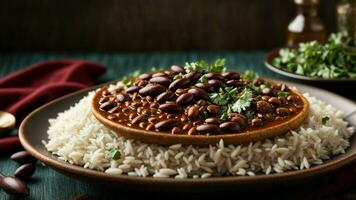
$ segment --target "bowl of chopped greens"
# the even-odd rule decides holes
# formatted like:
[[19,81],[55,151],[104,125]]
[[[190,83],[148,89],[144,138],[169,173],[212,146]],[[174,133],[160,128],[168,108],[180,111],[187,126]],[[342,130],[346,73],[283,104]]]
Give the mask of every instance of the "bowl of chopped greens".
[[327,42],[323,44],[316,41],[301,43],[297,46],[284,47],[275,49],[266,54],[264,62],[267,67],[271,70],[287,77],[304,82],[327,88],[332,90],[338,88],[341,86],[348,86],[348,90],[356,87],[356,48],[349,46],[350,40],[345,33],[334,33],[336,34],[331,34]]

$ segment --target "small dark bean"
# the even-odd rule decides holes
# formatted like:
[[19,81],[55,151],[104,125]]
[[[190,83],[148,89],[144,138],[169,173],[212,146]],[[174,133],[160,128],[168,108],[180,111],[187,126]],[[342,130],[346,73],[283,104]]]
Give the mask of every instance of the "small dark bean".
[[179,88],[183,88],[187,87],[190,83],[190,80],[186,78],[180,78],[182,79],[178,79],[174,81],[169,85],[169,89],[174,91]]
[[199,110],[196,106],[192,106],[188,109],[187,114],[190,119],[196,119],[198,116],[199,114]]
[[188,123],[183,126],[183,130],[187,130],[191,128],[192,126],[192,124],[190,123]]
[[184,123],[188,121],[188,117],[185,115],[184,115],[179,119]]
[[142,121],[144,117],[144,115],[139,115],[132,120],[132,124],[136,124]]
[[157,96],[156,100],[158,101],[156,102],[162,103],[166,101],[170,100],[175,96],[173,92],[169,91],[165,91],[167,92],[164,92]]
[[292,113],[296,112],[297,109],[295,107],[291,107],[290,106],[289,111]]
[[147,126],[147,122],[140,122],[139,125],[139,127],[144,128]]
[[136,100],[131,103],[131,105],[135,107],[139,107],[142,106],[142,102],[140,100]]
[[281,103],[279,99],[276,97],[271,97],[268,101],[269,103],[276,104],[280,104]]
[[271,113],[273,110],[273,108],[271,104],[265,101],[261,100],[256,103],[257,111],[258,111],[265,114],[266,113]]
[[14,177],[1,177],[0,180],[0,188],[7,193],[13,196],[18,197],[25,197],[29,195],[29,190],[26,184],[18,178]]
[[169,130],[176,126],[180,126],[181,125],[181,121],[176,119],[167,119],[169,120],[164,120],[159,122],[155,124],[155,128],[159,130],[160,131],[164,131]]
[[236,80],[230,80],[226,82],[227,86],[232,86],[236,87],[244,85],[243,84],[243,82]]
[[221,128],[221,130],[226,131],[235,131],[240,132],[241,130],[239,123],[235,122],[223,122],[225,123],[220,124],[219,128]]
[[218,126],[213,124],[205,124],[197,126],[196,130],[200,133],[202,134],[206,134],[208,133],[212,134],[214,133],[218,133],[220,130]]
[[196,103],[200,106],[204,106],[208,103],[204,100],[200,100]]
[[270,96],[265,96],[267,95],[261,97],[261,99],[265,101],[268,101],[270,98]]
[[104,103],[105,102],[109,101],[109,97],[107,96],[105,97],[99,98],[101,99],[97,102],[100,104]]
[[253,120],[252,118],[251,125],[255,127],[260,126],[263,124],[261,119],[257,118],[254,118]]
[[151,74],[145,73],[140,75],[139,74],[139,79],[144,80],[148,80],[153,76]]
[[240,127],[244,128],[247,127],[247,121],[246,117],[240,114],[237,114],[231,117],[231,121],[239,123]]
[[206,120],[205,118],[205,123],[212,124],[218,124],[216,125],[220,124],[220,120],[217,118],[207,118]]
[[155,73],[151,76],[153,77],[157,77],[166,76],[166,74],[161,72],[156,72],[158,73]]
[[157,122],[159,119],[156,117],[150,117],[148,120],[148,122],[153,123]]
[[180,88],[176,90],[175,93],[175,94],[179,96],[180,95],[187,93],[188,89],[182,89]]
[[26,163],[28,164],[24,164],[17,168],[14,174],[14,176],[22,180],[29,178],[34,174],[35,170],[35,165],[31,163]]
[[287,98],[288,101],[294,102],[298,100],[298,97],[294,95],[289,95]]
[[211,79],[213,80],[210,80],[207,82],[215,88],[224,88],[225,86],[225,85],[222,81],[215,79]]
[[138,92],[141,88],[142,87],[136,86],[132,86],[126,89],[127,94],[128,93],[134,93]]
[[195,98],[200,99],[207,99],[209,97],[208,93],[204,90],[200,88],[192,88],[188,90],[188,93],[192,93],[195,97]]
[[149,126],[146,127],[146,130],[153,130],[155,128],[154,124],[151,123],[147,125]]
[[215,105],[211,105],[207,106],[207,109],[210,114],[214,115],[218,115],[220,113],[220,109],[219,106]]
[[168,114],[167,117],[167,119],[174,119],[175,117],[176,116],[172,114]]
[[163,76],[159,76],[161,77],[154,77],[150,79],[150,82],[159,84],[167,87],[171,82],[171,79],[167,77]]
[[160,105],[156,102],[152,102],[150,105],[150,108],[158,108],[159,106]]
[[195,135],[197,131],[195,127],[191,127],[188,132],[188,135]]
[[271,95],[273,92],[274,91],[270,88],[264,88],[262,91],[263,94],[266,95]]
[[117,105],[113,102],[107,101],[109,102],[106,102],[100,105],[100,107],[99,107],[101,110],[108,111]]
[[124,102],[129,99],[129,95],[121,93],[117,95],[116,98],[118,102]]
[[170,70],[165,70],[164,73],[169,76],[173,75],[174,73],[175,75],[175,72]]
[[289,109],[284,107],[279,107],[281,108],[277,108],[276,111],[277,115],[282,116],[288,116],[290,113]]
[[214,89],[214,88],[211,84],[205,83],[197,83],[195,86],[199,88],[203,89],[208,92],[212,92]]
[[176,65],[172,65],[170,68],[171,70],[177,73],[184,73],[185,71],[183,67],[181,66]]
[[199,72],[191,72],[183,76],[186,78],[190,80],[190,82],[194,82],[193,83],[197,81],[199,81],[197,80],[201,77],[201,73]]
[[281,104],[283,104],[283,105],[288,103],[286,99],[287,98],[282,97],[278,97],[279,101],[280,99]]
[[27,151],[20,151],[18,152],[17,152],[13,154],[12,154],[10,158],[16,162],[21,164],[30,163],[35,163],[36,161],[36,159],[31,156]]
[[159,109],[163,111],[163,112],[170,113],[177,113],[180,109],[177,103],[164,103],[166,104],[161,104],[159,107]]
[[240,78],[240,74],[236,72],[230,71],[231,72],[226,72],[222,74],[223,77],[227,79],[233,79],[238,80]]
[[180,105],[188,104],[193,100],[194,96],[192,93],[186,93],[184,94],[183,94],[176,99],[176,103]]
[[148,85],[144,87],[139,90],[139,94],[143,96],[150,96],[152,97],[157,95],[165,91],[167,89],[164,86],[157,84],[153,85]]
[[204,75],[206,78],[211,79],[225,80],[225,78],[220,74],[219,73],[215,73],[211,72],[212,73],[208,73]]
[[182,130],[180,130],[182,129],[178,127],[174,127],[171,132],[171,134],[180,134]]

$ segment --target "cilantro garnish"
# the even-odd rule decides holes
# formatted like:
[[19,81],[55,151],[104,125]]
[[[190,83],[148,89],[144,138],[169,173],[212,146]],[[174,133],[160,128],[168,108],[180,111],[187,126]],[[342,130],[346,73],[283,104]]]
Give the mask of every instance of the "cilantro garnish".
[[326,124],[329,120],[330,119],[329,116],[323,116],[321,121],[323,125],[327,125]]
[[279,51],[279,56],[273,60],[272,64],[277,67],[290,72],[302,75],[314,77],[319,77],[327,79],[348,78],[356,78],[356,53],[355,49],[348,46],[350,39],[345,33],[338,33],[334,34],[331,34],[327,42],[324,44],[315,41],[300,43],[298,49],[294,49],[284,48]]
[[116,160],[120,159],[121,155],[121,154],[118,148],[111,148],[108,152],[108,156],[114,160]]
[[208,72],[213,72],[222,73],[226,71],[225,63],[225,59],[219,59],[221,58],[217,59],[212,63],[210,65],[209,63],[203,60],[198,61],[185,64],[184,68],[187,73],[194,72],[194,71],[207,73]]
[[257,79],[258,78],[258,74],[250,70],[246,70],[241,76],[242,79],[245,80],[250,80],[252,81]]
[[250,107],[251,102],[253,98],[252,98],[253,96],[252,91],[246,88],[245,88],[241,95],[239,96],[237,100],[232,106],[232,111],[240,113],[245,110],[246,110],[246,108]]
[[130,87],[134,84],[133,83],[131,79],[131,77],[138,77],[140,75],[141,71],[142,70],[135,70],[135,71],[122,78],[122,82],[126,88]]
[[287,98],[289,94],[288,92],[280,91],[278,91],[277,94],[278,97],[282,97]]

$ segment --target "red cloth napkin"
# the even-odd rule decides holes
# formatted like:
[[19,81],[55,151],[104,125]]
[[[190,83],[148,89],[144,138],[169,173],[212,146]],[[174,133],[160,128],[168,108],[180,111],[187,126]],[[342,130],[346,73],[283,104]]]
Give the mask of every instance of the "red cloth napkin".
[[[80,60],[65,60],[63,61],[48,61],[37,64],[11,74],[0,79],[0,109],[14,114],[18,123],[30,112],[43,104],[59,97],[81,89],[85,88],[94,84],[96,79],[101,75],[105,73],[106,69],[102,65],[92,62]],[[8,138],[0,139],[0,154],[13,152],[18,149],[19,145],[18,138],[10,140]],[[8,141],[11,141],[11,146]]]

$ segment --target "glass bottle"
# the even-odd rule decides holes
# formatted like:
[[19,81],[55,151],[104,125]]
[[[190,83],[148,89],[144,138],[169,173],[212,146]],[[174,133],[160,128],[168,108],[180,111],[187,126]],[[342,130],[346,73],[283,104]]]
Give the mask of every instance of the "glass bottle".
[[293,0],[297,6],[297,15],[288,26],[287,37],[287,45],[296,45],[301,42],[316,40],[320,42],[325,42],[326,33],[324,25],[318,15],[317,8],[320,0]]
[[337,5],[336,12],[337,10],[337,27],[339,32],[344,32],[348,33],[348,35],[353,41],[353,45],[356,46],[356,0],[341,0]]

